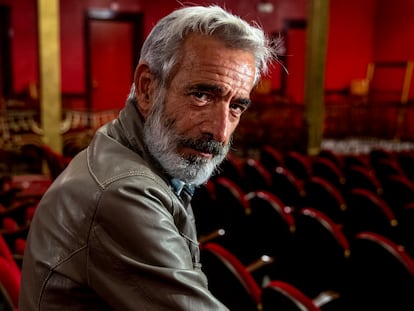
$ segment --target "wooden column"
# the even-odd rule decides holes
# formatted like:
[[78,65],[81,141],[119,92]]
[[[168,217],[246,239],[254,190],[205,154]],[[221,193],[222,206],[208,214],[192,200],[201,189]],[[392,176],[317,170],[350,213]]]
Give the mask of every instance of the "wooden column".
[[309,0],[308,7],[308,25],[307,32],[306,55],[305,80],[304,100],[305,102],[305,120],[307,125],[308,143],[307,152],[311,155],[317,154],[320,150],[323,136],[324,108],[324,81],[327,41],[329,9],[329,0]]
[[63,146],[63,139],[60,131],[62,118],[61,105],[61,90],[60,67],[60,38],[59,15],[59,0],[38,0],[38,22],[40,81],[40,106],[41,126],[44,133],[43,138],[43,142],[47,144],[57,152],[62,152]]

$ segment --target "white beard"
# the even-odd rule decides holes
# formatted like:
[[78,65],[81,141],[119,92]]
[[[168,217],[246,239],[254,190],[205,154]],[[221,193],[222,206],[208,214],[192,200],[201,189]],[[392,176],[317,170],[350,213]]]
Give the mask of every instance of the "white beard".
[[[175,127],[175,120],[168,119],[163,113],[163,100],[155,103],[153,108],[144,125],[144,141],[151,155],[159,162],[162,167],[171,177],[176,178],[186,183],[196,186],[203,184],[207,181],[214,172],[218,166],[225,158],[230,148],[230,143],[224,146],[211,138],[202,137],[197,139],[186,138],[176,134]],[[179,146],[183,146],[183,144],[187,145],[191,143],[191,147],[198,147],[202,151],[213,154],[212,158],[208,159],[194,155],[186,157],[176,153]],[[158,94],[158,99],[161,100],[161,94]]]

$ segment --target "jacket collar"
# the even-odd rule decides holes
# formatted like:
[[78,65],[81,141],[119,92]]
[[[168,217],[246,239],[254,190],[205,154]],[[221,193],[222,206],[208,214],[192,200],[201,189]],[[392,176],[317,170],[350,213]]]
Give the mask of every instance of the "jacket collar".
[[[141,156],[162,176],[166,179],[177,196],[179,196],[185,191],[191,198],[195,191],[195,187],[192,185],[186,184],[182,181],[176,178],[169,178],[156,159],[153,158],[148,151],[143,140],[143,134],[144,120],[137,107],[137,102],[127,101],[125,107],[120,112],[118,119],[119,123],[112,128],[107,129],[110,136],[116,135],[118,140],[119,140],[129,148]],[[123,130],[117,131],[116,126],[120,126]],[[116,134],[111,130],[115,130],[117,134]]]

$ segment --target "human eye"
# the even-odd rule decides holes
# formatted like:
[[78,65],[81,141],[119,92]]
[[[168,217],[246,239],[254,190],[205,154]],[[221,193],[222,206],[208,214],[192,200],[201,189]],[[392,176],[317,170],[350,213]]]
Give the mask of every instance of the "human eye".
[[247,110],[248,106],[247,104],[243,103],[236,102],[232,102],[231,104],[230,102],[230,109],[234,115],[240,116],[241,114]]
[[220,90],[217,86],[208,84],[201,83],[199,84],[193,85],[189,87],[187,93],[191,98],[193,102],[197,105],[205,105],[211,103],[217,99],[219,92],[220,94]]
[[210,103],[214,100],[214,95],[211,94],[211,93],[203,91],[194,91],[190,93],[190,95],[194,104],[200,106],[206,105]]
[[209,101],[211,99],[211,95],[207,94],[209,93],[198,91],[196,91],[192,93],[192,96],[196,99],[200,101]]

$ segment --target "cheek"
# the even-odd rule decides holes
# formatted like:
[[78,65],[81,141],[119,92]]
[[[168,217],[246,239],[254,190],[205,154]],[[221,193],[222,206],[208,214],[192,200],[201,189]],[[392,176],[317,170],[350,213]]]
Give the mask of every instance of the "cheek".
[[234,134],[236,130],[237,132],[237,127],[239,123],[239,120],[231,122],[230,121],[229,129],[230,139]]
[[240,119],[236,119],[238,120],[231,122],[231,126],[230,124],[231,130],[231,134],[233,134],[237,127],[239,123]]
[[189,133],[190,132],[192,128],[197,127],[196,124],[198,119],[197,116],[187,110],[181,109],[177,109],[177,110],[169,112],[166,117],[171,121],[173,121],[175,130],[176,130],[178,134],[184,135]]
[[179,118],[180,130],[184,133],[192,134],[190,133],[195,131],[193,130],[199,128],[200,121],[200,117],[196,114],[189,111],[183,111],[180,117]]

